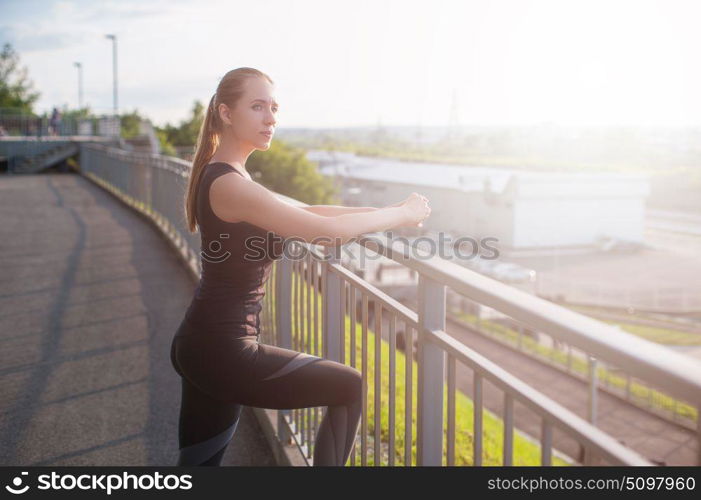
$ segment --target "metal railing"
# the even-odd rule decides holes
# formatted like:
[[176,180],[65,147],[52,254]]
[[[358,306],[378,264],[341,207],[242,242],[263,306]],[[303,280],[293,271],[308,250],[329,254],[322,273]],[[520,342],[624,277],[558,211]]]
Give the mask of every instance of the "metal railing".
[[121,132],[120,120],[119,116],[104,115],[88,118],[62,117],[57,120],[52,120],[51,117],[34,115],[19,111],[12,108],[0,108],[0,136],[49,137],[92,136],[119,137]]
[[[531,387],[445,332],[447,289],[509,315],[513,319],[568,343],[598,358],[615,363],[636,377],[653,382],[675,397],[701,405],[701,365],[673,351],[666,352],[644,340],[438,258],[412,258],[405,246],[382,235],[352,243],[409,267],[419,275],[417,312],[412,310],[360,278],[316,247],[295,241],[289,246],[300,251],[300,257],[275,260],[263,303],[261,340],[316,354],[359,368],[363,377],[362,419],[358,440],[351,456],[351,464],[396,465],[509,464],[607,464],[652,465],[649,461],[581,417]],[[82,144],[81,169],[84,174],[153,220],[196,274],[200,273],[200,237],[185,230],[182,202],[190,164],[175,158],[129,152],[105,146]],[[279,411],[278,439],[295,441],[306,460],[311,461],[320,407]],[[514,428],[516,402],[541,418],[540,436],[530,436]],[[503,421],[484,407],[485,381],[503,392]],[[568,455],[553,446],[555,429],[587,450],[582,461]],[[416,337],[418,349],[415,361],[411,347]],[[374,318],[373,330],[368,317],[371,304]],[[465,384],[469,374],[473,383]],[[471,390],[472,398],[464,396]]]
[[589,384],[590,404],[590,421],[595,424],[598,394],[598,390],[604,390],[608,393],[693,432],[697,429],[699,413],[695,402],[672,396],[666,391],[657,387],[657,381],[636,377],[611,361],[606,361],[593,357],[570,343],[542,332],[528,329],[523,324],[508,317],[496,319],[482,319],[477,308],[462,297],[449,298],[449,315],[456,321],[468,326],[471,330],[524,354]]
[[[596,425],[599,394],[601,390],[692,432],[697,430],[699,414],[696,403],[675,397],[658,387],[655,380],[645,380],[632,375],[611,361],[598,359],[567,342],[541,331],[528,328],[522,323],[474,301],[448,290],[447,299],[448,318],[472,331],[528,356],[539,362],[561,371],[588,384],[588,420]],[[385,259],[375,265],[375,279],[379,281],[385,268],[398,269],[404,267]],[[393,283],[395,287],[402,284],[395,279]],[[526,287],[525,292],[535,294]],[[405,279],[404,283],[415,281]]]

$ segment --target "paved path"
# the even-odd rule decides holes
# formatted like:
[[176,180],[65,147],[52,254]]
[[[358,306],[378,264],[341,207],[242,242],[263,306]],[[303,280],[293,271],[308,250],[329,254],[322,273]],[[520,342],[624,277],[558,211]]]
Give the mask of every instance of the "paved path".
[[[148,221],[88,180],[76,174],[49,174],[43,175],[0,177],[0,343],[0,465],[174,465],[177,460],[177,427],[180,398],[180,380],[169,362],[170,341],[196,286],[174,252]],[[247,407],[222,465],[274,465],[269,448],[251,411]]]

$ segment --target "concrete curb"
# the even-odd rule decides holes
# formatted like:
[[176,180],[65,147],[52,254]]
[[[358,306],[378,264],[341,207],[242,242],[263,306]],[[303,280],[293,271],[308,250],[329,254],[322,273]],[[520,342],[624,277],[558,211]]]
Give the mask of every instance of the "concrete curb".
[[276,463],[280,466],[309,466],[303,455],[299,447],[293,443],[282,443],[278,438],[278,410],[254,407],[250,407],[257,419],[273,453]]

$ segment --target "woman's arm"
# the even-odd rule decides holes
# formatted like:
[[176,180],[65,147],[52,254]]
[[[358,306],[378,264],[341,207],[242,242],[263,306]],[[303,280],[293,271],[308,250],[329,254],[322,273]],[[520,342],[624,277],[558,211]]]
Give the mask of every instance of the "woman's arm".
[[321,216],[335,216],[350,213],[369,212],[379,210],[377,207],[352,207],[336,205],[310,205],[312,206],[299,207],[303,209]]
[[[324,216],[334,216],[348,213],[369,212],[380,210],[381,208],[373,207],[352,207],[336,205],[310,205],[312,206],[300,207],[310,212]],[[397,207],[402,205],[407,200],[403,200],[393,204],[382,208]]]
[[352,240],[362,233],[380,231],[418,222],[425,212],[417,206],[406,206],[388,207],[368,212],[356,212],[326,217],[302,209],[280,200],[270,191],[258,183],[244,179],[237,175],[232,173],[222,175],[213,181],[210,188],[210,203],[215,214],[223,220],[232,222],[245,221],[284,237],[296,237],[310,243],[326,246],[337,246]]

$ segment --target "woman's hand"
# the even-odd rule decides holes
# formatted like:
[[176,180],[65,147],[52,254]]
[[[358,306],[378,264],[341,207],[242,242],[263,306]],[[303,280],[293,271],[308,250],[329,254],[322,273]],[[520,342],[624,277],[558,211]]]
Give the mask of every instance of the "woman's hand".
[[[412,196],[410,196],[406,198],[406,199],[391,205],[389,205],[386,207],[384,208],[391,207],[399,207],[405,204],[411,197]],[[421,197],[428,202],[428,199],[424,196],[419,194]],[[419,193],[412,193],[414,194],[418,194]]]
[[398,206],[404,209],[407,215],[407,222],[406,227],[423,227],[423,221],[431,214],[431,209],[428,204],[428,198],[415,192],[402,202],[391,206],[395,207]]

